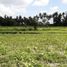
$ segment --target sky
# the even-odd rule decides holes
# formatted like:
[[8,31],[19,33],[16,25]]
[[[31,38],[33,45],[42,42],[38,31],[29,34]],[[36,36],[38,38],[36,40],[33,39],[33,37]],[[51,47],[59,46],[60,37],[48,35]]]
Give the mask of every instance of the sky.
[[47,12],[45,13],[51,14],[57,11],[59,12],[63,12],[67,11],[67,0],[0,0],[0,16],[2,16],[6,15],[16,17],[14,16],[19,16],[19,15],[28,17],[29,16],[33,16],[37,14],[38,15],[40,13]]

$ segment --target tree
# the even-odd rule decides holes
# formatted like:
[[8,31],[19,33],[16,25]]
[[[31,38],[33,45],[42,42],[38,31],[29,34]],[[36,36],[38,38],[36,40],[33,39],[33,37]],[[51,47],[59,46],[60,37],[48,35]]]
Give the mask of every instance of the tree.
[[0,26],[2,26],[4,21],[3,17],[0,16]]
[[55,12],[53,15],[53,22],[55,23],[53,23],[56,27],[58,24],[58,12]]
[[39,14],[39,18],[42,19],[43,17],[43,16],[40,12]]
[[31,17],[29,17],[29,21],[30,21],[32,27],[33,25],[35,31],[36,29],[37,31],[37,21],[34,16],[33,18]]
[[46,17],[48,15],[45,13],[43,13],[43,17]]
[[67,26],[67,13],[65,17],[64,15],[63,25],[66,26]]
[[23,21],[22,16],[19,16],[18,18],[18,22],[19,26],[22,26],[23,25]]

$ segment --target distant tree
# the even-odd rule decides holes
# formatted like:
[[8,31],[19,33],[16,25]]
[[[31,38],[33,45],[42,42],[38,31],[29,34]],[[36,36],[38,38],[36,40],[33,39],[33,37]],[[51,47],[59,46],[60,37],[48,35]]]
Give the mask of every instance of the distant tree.
[[43,17],[46,17],[48,15],[45,13],[43,13]]
[[53,21],[55,26],[58,26],[58,12],[55,12],[53,15]]
[[61,19],[62,16],[61,13],[60,13],[57,18],[58,20],[57,21],[59,26],[63,25],[62,24]]
[[29,26],[30,24],[29,19],[25,17],[23,18],[24,24],[24,26]]
[[21,14],[20,16],[16,16],[16,18],[14,18],[11,16],[9,16],[5,15],[4,18],[0,16],[0,26],[25,26],[25,27],[29,26],[33,26],[35,31],[37,28],[37,26],[50,26],[49,20],[52,18],[53,18],[53,25],[56,26],[67,26],[67,13],[65,12],[66,13],[63,12],[62,14],[57,12],[56,12],[51,15],[46,14],[48,13],[39,13],[39,14],[32,17],[31,16],[27,18],[28,17],[24,17],[22,18]]
[[39,18],[42,19],[43,17],[43,16],[40,12],[39,14]]
[[3,16],[2,18],[0,15],[0,26],[2,26],[4,22]]
[[23,26],[23,20],[22,16],[19,16],[18,18],[18,22],[19,26]]
[[36,20],[34,16],[34,18],[30,17],[29,16],[29,20],[30,22],[32,27],[33,25],[35,31],[36,29],[37,31],[37,20]]
[[67,13],[64,17],[63,24],[65,26],[67,26]]

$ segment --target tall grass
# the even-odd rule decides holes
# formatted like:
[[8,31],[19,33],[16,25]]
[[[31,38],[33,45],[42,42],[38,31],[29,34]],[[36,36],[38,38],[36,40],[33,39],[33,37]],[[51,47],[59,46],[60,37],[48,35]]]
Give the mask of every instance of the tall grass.
[[[25,31],[21,31],[21,32],[25,32],[27,34],[17,34],[19,33],[15,34],[0,34],[0,67],[67,67],[67,28],[65,27],[66,28],[62,27],[61,28],[59,27],[55,28],[54,26],[53,28],[51,27],[49,28],[38,28],[38,30],[36,31],[32,30],[34,31],[27,31],[29,30]],[[35,34],[30,33],[32,32],[35,33]],[[2,32],[1,29],[0,32]],[[39,33],[41,34],[36,34],[38,33]],[[4,28],[5,29],[8,27]],[[3,31],[5,31],[4,29]],[[18,30],[17,32],[19,32]]]

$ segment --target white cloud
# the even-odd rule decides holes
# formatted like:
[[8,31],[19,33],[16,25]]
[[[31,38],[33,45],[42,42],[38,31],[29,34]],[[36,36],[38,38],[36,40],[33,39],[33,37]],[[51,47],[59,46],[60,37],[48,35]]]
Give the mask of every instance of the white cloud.
[[47,13],[52,14],[55,12],[60,12],[60,8],[57,6],[53,6],[55,7],[50,7],[50,11]]
[[9,7],[5,7],[5,5],[1,4],[0,5],[0,15],[3,16],[6,14],[11,15],[13,15],[13,10],[11,13],[11,9]]
[[17,14],[18,15],[22,14],[26,12],[26,10],[27,9],[23,8],[22,9],[15,6],[6,6],[8,7],[4,6],[6,5],[0,4],[0,16],[4,16],[5,14],[9,16],[14,16],[14,18]]
[[62,3],[67,4],[67,0],[62,0]]
[[11,6],[12,5],[21,7],[25,7],[29,5],[33,0],[7,0],[3,1],[5,0],[0,0],[0,3],[8,6],[8,5]]
[[0,15],[3,16],[6,14],[6,15],[11,16],[9,15],[14,16],[25,13],[26,11],[27,6],[31,3],[32,3],[33,0],[0,0]]
[[50,0],[35,0],[33,4],[33,5],[38,6],[44,6],[48,5],[49,1]]

